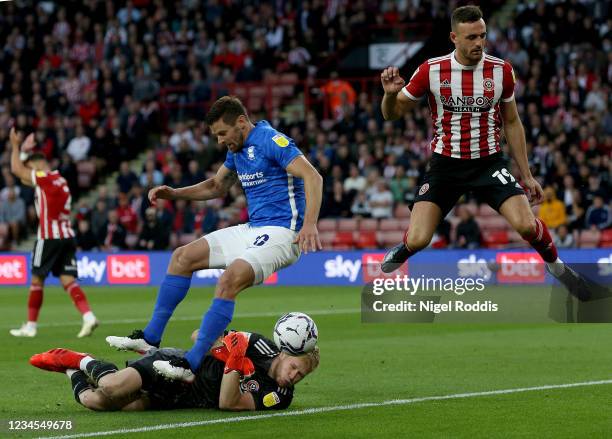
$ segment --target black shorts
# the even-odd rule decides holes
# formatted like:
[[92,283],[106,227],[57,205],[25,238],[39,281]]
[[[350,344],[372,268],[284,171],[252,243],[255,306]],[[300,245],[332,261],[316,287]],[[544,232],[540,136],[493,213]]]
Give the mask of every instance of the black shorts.
[[76,244],[74,239],[45,239],[36,241],[32,255],[32,274],[44,279],[51,271],[54,276],[67,275],[78,277],[76,258]]
[[434,153],[432,157],[423,183],[418,190],[415,202],[424,201],[430,201],[439,206],[442,211],[442,217],[446,216],[455,205],[461,196],[467,192],[473,192],[479,200],[485,202],[498,211],[503,202],[508,198],[515,195],[525,195],[525,192],[509,171],[509,166],[501,153],[477,159],[460,159],[447,157]]
[[154,370],[153,363],[158,360],[169,360],[184,357],[186,351],[172,348],[163,348],[161,349],[153,349],[139,359],[126,362],[126,367],[132,367],[138,372],[142,380],[142,389],[147,395],[151,403],[151,408],[161,410],[188,408],[213,408],[218,407],[218,399],[224,364],[210,356],[205,357],[201,366],[201,370],[197,375],[196,380],[192,385],[176,380],[167,380]]

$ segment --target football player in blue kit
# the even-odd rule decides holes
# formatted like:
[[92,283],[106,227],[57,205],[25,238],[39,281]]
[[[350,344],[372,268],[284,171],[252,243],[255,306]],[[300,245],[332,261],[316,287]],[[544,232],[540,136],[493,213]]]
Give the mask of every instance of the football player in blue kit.
[[260,284],[273,273],[296,262],[302,252],[315,251],[322,248],[316,227],[322,198],[322,178],[289,137],[277,131],[265,119],[253,125],[240,99],[226,95],[215,102],[206,116],[206,123],[220,144],[226,146],[228,150],[225,162],[219,169],[215,176],[200,183],[183,188],[155,187],[148,194],[153,205],[158,199],[173,200],[207,200],[225,196],[235,182],[240,181],[247,199],[249,219],[248,223],[215,231],[174,251],[165,277],[160,287],[152,317],[144,330],[136,330],[127,337],[107,336],[107,342],[115,348],[143,352],[159,346],[164,330],[176,307],[185,297],[189,289],[192,274],[199,270],[212,268],[225,269],[216,286],[213,301],[203,318],[196,342],[183,358],[155,361],[154,369],[166,378],[192,382],[206,353],[232,320],[235,300],[239,293],[250,286]]

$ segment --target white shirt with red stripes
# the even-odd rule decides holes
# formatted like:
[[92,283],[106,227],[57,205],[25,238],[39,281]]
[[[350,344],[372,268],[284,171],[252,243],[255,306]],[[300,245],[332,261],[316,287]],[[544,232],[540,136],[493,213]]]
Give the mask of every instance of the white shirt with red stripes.
[[445,156],[464,159],[473,159],[487,156],[500,151],[499,141],[501,126],[500,101],[509,102],[514,99],[515,78],[512,66],[506,61],[483,53],[483,56],[478,64],[470,66],[460,64],[456,59],[454,51],[447,55],[430,59],[420,65],[402,91],[409,99],[418,100],[427,95],[434,128],[434,136],[431,142],[431,151]]
[[65,179],[60,175],[58,171],[46,172],[33,170],[31,176],[32,182],[35,187],[35,205],[37,214],[39,218],[39,223],[37,239],[65,239],[74,238],[75,234],[71,226],[70,218],[71,202],[71,196],[69,188]]

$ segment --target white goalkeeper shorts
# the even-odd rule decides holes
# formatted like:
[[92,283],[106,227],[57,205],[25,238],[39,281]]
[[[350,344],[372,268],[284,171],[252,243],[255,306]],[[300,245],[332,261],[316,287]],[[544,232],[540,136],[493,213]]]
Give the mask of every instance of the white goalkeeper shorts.
[[253,268],[255,275],[254,285],[260,284],[273,273],[296,262],[299,258],[300,252],[298,245],[293,243],[298,233],[279,226],[269,226],[253,227],[247,224],[242,224],[215,231],[205,236],[210,248],[209,263],[209,269],[226,269],[235,259],[242,259],[249,263]]

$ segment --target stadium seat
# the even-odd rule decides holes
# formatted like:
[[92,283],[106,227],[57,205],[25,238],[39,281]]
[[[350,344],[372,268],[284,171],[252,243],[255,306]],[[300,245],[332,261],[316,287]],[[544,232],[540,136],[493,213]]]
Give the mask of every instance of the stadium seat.
[[348,248],[352,248],[355,244],[353,235],[353,231],[340,231],[335,234],[334,242],[333,240],[334,249],[338,249],[347,247]]
[[504,248],[509,242],[509,235],[507,231],[501,230],[494,231],[482,231],[482,240],[485,247],[490,248]]
[[477,217],[476,220],[480,227],[481,231],[490,231],[509,230],[510,226],[506,219],[500,216],[486,216],[482,217]]
[[403,228],[400,220],[392,218],[393,219],[381,219],[379,225],[379,230],[382,231],[399,231],[403,230]]
[[367,231],[371,230],[375,231],[378,230],[378,220],[369,218],[367,219],[361,219],[359,222],[359,230],[363,231]]
[[579,237],[579,244],[581,248],[596,248],[599,244],[601,233],[599,230],[581,230]]
[[612,228],[601,231],[601,235],[599,245],[600,247],[604,247],[607,248],[612,247]]
[[348,219],[342,218],[344,219],[339,219],[337,223],[338,225],[338,231],[349,231],[353,232],[357,230],[358,228],[358,220],[356,219]]
[[377,233],[377,239],[379,246],[383,248],[387,248],[395,245],[403,241],[404,236],[404,232],[400,231],[381,231]]
[[509,241],[508,247],[515,248],[524,248],[529,247],[529,245],[522,237],[519,233],[514,230],[510,230],[508,233],[508,237]]
[[408,206],[404,204],[398,204],[396,208],[395,207],[395,212],[394,216],[399,219],[406,218],[410,218],[411,214],[411,212]]
[[178,240],[179,245],[182,246],[186,245],[196,240],[196,234],[194,233],[184,233],[186,234],[181,234]]
[[355,232],[354,240],[358,248],[362,249],[371,248],[377,248],[377,240],[376,231],[372,230]]
[[478,215],[482,217],[488,217],[497,216],[498,212],[496,211],[487,204],[484,204],[484,203],[479,206]]
[[326,231],[324,232],[320,232],[319,235],[320,240],[324,250],[328,250],[332,248],[333,246],[334,241],[336,233],[332,231]]
[[337,229],[337,221],[334,219],[322,219],[318,221],[317,229],[318,227],[319,232],[323,232],[336,231]]

